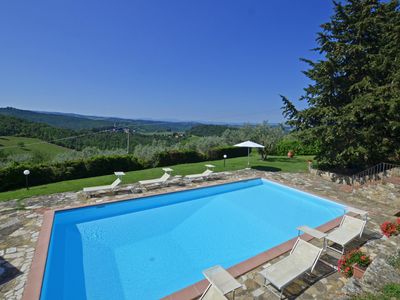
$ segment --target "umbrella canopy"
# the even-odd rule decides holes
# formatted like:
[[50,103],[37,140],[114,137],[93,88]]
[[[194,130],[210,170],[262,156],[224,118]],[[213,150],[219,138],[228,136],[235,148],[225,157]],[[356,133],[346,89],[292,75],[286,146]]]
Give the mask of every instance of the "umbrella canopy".
[[235,147],[239,147],[256,148],[265,148],[264,146],[251,141],[247,141],[234,145]]
[[251,141],[247,141],[234,145],[236,147],[244,147],[248,148],[248,167],[250,166],[249,159],[249,151],[250,153],[249,149],[252,148],[265,148],[264,146]]

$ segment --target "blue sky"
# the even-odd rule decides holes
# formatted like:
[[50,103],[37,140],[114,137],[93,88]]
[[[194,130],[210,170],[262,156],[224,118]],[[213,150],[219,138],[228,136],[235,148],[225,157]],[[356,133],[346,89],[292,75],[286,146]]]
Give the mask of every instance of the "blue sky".
[[202,120],[224,122],[253,122],[265,120],[272,122],[282,121],[280,93],[296,101],[309,81],[301,72],[307,66],[299,60],[300,56],[315,59],[318,55],[309,50],[316,46],[315,40],[320,24],[327,21],[332,13],[332,3],[326,0],[289,1],[255,0],[125,0],[39,0],[0,1],[0,106],[12,106],[24,109],[69,112],[94,115],[159,119]]

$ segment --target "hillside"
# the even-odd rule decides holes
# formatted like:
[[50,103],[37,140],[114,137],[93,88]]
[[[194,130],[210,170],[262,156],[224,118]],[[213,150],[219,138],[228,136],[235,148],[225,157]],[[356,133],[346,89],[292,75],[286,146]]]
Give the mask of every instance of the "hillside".
[[35,152],[46,158],[50,159],[54,158],[58,154],[64,152],[71,151],[70,149],[46,142],[42,140],[34,138],[19,137],[11,136],[0,136],[0,149],[5,155],[26,154],[31,154]]
[[[81,150],[87,147],[95,147],[99,149],[125,149],[127,144],[127,134],[122,130],[112,130],[114,129],[103,130],[95,129],[78,131],[70,129],[64,129],[51,126],[47,124],[33,122],[18,118],[0,114],[0,136],[12,136],[36,138],[64,147],[77,150]],[[151,144],[154,139],[153,135],[143,134],[131,131],[130,137],[130,151],[138,144]],[[157,134],[157,141],[163,141],[169,144],[178,142],[180,139],[168,134]]]
[[2,115],[0,115],[0,136],[20,136],[25,137],[38,138],[47,141],[63,138],[77,134],[74,130],[57,128],[41,123],[37,123],[14,117]]
[[201,136],[221,136],[225,130],[229,129],[234,130],[238,129],[237,128],[229,126],[223,125],[216,125],[201,124],[193,126],[190,130],[186,131],[188,135]]
[[44,123],[55,127],[69,129],[77,130],[99,128],[109,128],[114,126],[121,127],[128,127],[133,130],[140,132],[181,131],[185,131],[191,128],[196,123],[190,122],[175,122],[161,121],[139,120],[105,117],[87,116],[75,114],[52,112],[39,112],[8,107],[0,108],[0,115],[10,116],[26,120],[37,123]]

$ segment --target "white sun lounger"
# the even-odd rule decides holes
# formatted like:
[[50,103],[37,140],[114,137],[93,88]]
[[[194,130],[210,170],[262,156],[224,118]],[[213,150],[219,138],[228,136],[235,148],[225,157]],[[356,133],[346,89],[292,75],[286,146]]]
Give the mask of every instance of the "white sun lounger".
[[224,300],[229,299],[225,295],[232,292],[234,297],[235,290],[241,287],[241,284],[230,274],[222,267],[217,265],[208,269],[203,271],[204,275],[209,282],[209,285],[200,298],[200,300]]
[[273,291],[281,300],[284,288],[291,282],[303,274],[309,271],[312,272],[320,256],[323,249],[313,245],[299,238],[298,238],[291,251],[289,256],[286,257],[261,271],[260,274],[266,279],[265,284],[267,286],[272,285],[280,291],[280,294]]
[[171,176],[170,174],[166,172],[161,177],[156,179],[146,180],[139,181],[139,184],[144,185],[161,184],[165,183]]
[[363,219],[368,220],[368,211],[361,210],[353,207],[346,207],[346,212],[348,212],[356,214],[362,217]]
[[186,175],[185,178],[188,179],[193,179],[204,178],[208,178],[212,173],[213,175],[213,171],[208,169],[206,170],[202,173],[196,174]]
[[88,187],[83,189],[83,191],[87,193],[100,191],[107,190],[113,190],[121,183],[121,179],[119,178],[118,178],[110,185],[98,186],[92,187]]
[[327,234],[326,239],[328,241],[330,241],[339,245],[342,247],[342,250],[339,250],[328,245],[327,247],[333,250],[342,254],[344,253],[346,245],[358,236],[361,237],[365,227],[366,223],[366,219],[362,220],[348,215],[344,215],[338,228],[335,229],[331,232]]
[[207,293],[200,298],[200,300],[229,300],[226,296],[221,293],[216,287],[211,285],[207,290]]

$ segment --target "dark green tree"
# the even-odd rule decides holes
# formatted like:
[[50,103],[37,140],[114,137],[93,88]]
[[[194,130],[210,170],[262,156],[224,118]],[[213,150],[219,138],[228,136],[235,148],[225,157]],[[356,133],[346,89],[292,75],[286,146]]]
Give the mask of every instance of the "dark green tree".
[[313,82],[305,90],[305,95],[300,99],[308,102],[308,108],[299,111],[287,98],[282,96],[283,102],[283,114],[288,120],[288,124],[293,126],[305,142],[319,142],[320,147],[316,158],[323,168],[361,169],[382,161],[399,160],[400,154],[400,14],[398,1],[383,2],[376,0],[350,0],[345,2],[334,2],[334,13],[329,22],[321,25],[322,31],[318,33],[316,50],[324,57],[317,61],[302,59],[311,67],[303,73]]

